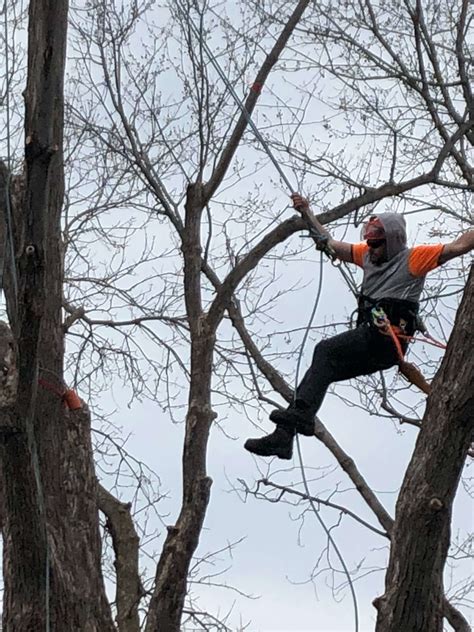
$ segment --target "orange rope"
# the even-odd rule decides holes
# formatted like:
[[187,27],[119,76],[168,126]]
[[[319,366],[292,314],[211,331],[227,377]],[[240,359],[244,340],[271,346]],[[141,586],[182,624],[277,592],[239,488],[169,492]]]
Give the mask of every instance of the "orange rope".
[[[395,346],[399,360],[398,363],[400,373],[406,377],[410,382],[419,388],[426,394],[431,393],[431,386],[426,380],[418,368],[413,364],[404,360],[404,353],[399,339],[413,340],[413,337],[404,335],[397,332],[390,322],[387,316],[383,311],[379,310],[374,316],[374,322],[382,334],[390,336]],[[435,341],[437,343],[435,346],[445,346]]]
[[393,327],[387,317],[386,320],[386,325],[389,333],[396,348],[398,356],[399,356],[399,360],[403,362],[404,360],[404,353],[400,343],[400,341],[396,332],[395,332]]
[[[447,348],[447,346],[434,338],[423,333],[423,337],[419,337],[406,335],[396,332],[397,339],[405,340],[409,342],[414,342],[419,341],[424,343],[429,344],[438,348],[445,349]],[[380,331],[385,335],[390,335],[388,332]]]

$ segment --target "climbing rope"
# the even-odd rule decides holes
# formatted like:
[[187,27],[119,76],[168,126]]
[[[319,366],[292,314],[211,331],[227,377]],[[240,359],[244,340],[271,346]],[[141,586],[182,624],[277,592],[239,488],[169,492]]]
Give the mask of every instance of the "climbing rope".
[[[9,74],[10,70],[8,42],[9,42],[9,28],[7,14],[7,0],[5,0],[3,9],[4,15],[5,65],[6,79],[6,125],[7,147],[7,175],[5,189],[5,219],[6,223],[5,248],[5,255],[9,250],[11,275],[13,287],[13,310],[14,320],[18,320],[18,291],[19,287],[16,268],[14,247],[12,213],[10,195],[12,161],[11,156],[11,121],[10,88]],[[28,447],[30,452],[37,493],[37,503],[45,544],[45,631],[50,632],[51,628],[50,621],[50,549],[48,537],[46,511],[43,488],[39,463],[39,457],[34,428],[34,410],[30,408],[26,416],[25,424]],[[5,262],[1,272],[2,286],[5,273]]]
[[[274,166],[283,182],[291,193],[295,193],[295,189],[292,185],[281,167],[269,145],[254,122],[243,101],[237,94],[232,84],[220,65],[214,54],[210,49],[190,15],[178,4],[179,10],[182,16],[198,40],[200,45],[205,52],[210,62],[215,69],[239,109],[259,142]],[[318,246],[326,253],[332,261],[336,256],[327,243],[327,239],[318,229],[310,219],[310,215],[301,209],[298,209],[308,227],[310,234],[313,238]],[[251,87],[251,91],[259,95],[262,89],[262,85],[258,82],[254,82]]]
[[[406,377],[408,381],[415,385],[427,395],[431,393],[431,386],[426,380],[421,372],[415,364],[405,361],[405,353],[402,348],[400,340],[405,340],[410,341],[414,339],[412,336],[407,336],[400,333],[391,323],[388,317],[383,309],[379,307],[375,307],[371,310],[373,323],[377,327],[381,334],[389,336],[394,344],[398,358],[398,365],[400,373]],[[447,348],[443,344],[433,339],[431,343],[438,347],[442,347]]]
[[[296,193],[294,189],[277,160],[269,145],[254,122],[243,101],[237,94],[229,79],[223,70],[215,56],[207,44],[188,12],[184,11],[178,3],[179,10],[185,21],[190,27],[230,94],[251,128],[255,136],[270,159],[290,193]],[[350,274],[345,268],[344,263],[340,261],[336,261],[334,252],[327,244],[327,240],[326,236],[321,234],[314,222],[311,213],[300,209],[296,209],[302,215],[303,219],[307,225],[310,237],[315,241],[316,247],[324,252],[339,271],[353,295],[358,297],[357,288]],[[254,82],[251,87],[252,91],[260,94],[262,89],[262,85]]]
[[439,341],[432,336],[426,331],[421,333],[423,337],[405,335],[397,332],[396,335],[400,340],[404,340],[408,342],[423,342],[424,344],[428,344],[437,348],[445,350],[447,349],[447,345]]
[[[306,474],[302,451],[298,434],[296,434],[296,443],[300,467],[304,489],[313,512],[324,531],[340,562],[344,573],[346,575],[350,589],[353,603],[354,612],[355,632],[359,631],[359,618],[357,597],[351,576],[343,557],[329,529],[323,520],[310,492]],[[304,351],[317,310],[321,296],[323,283],[323,258],[321,252],[320,263],[320,273],[317,293],[313,308],[306,328],[300,348],[296,369],[295,384],[293,392],[293,402],[295,401],[301,363]]]
[[[204,39],[203,39],[199,30],[188,12],[184,11],[178,3],[182,15],[198,40],[213,66],[237,105],[253,132],[265,151],[278,172],[280,177],[290,191],[294,193],[294,189],[289,181],[267,142],[252,119],[244,104],[236,92],[230,81]],[[254,82],[251,87],[252,92],[260,94],[262,88],[261,84]]]
[[64,384],[60,387],[59,387],[43,378],[39,377],[38,382],[42,387],[56,395],[63,403],[66,409],[71,410],[78,410],[82,408],[82,403],[78,395],[73,389],[67,388]]
[[[200,43],[210,61],[251,128],[255,136],[262,146],[285,184],[291,193],[295,191],[272,152],[269,145],[259,131],[245,105],[235,91],[231,83],[207,44],[203,39],[199,30],[188,13],[183,10],[181,13]],[[304,336],[299,355],[296,373],[296,384],[298,380],[299,369],[306,341],[317,310],[322,290],[323,272],[323,262],[322,255],[324,251],[334,261],[334,253],[325,243],[325,238],[311,220],[311,215],[298,209],[302,215],[308,227],[311,236],[321,251],[320,268],[320,277],[317,295],[311,317]],[[312,509],[319,522],[323,528],[340,561],[348,580],[354,604],[355,622],[355,632],[359,630],[357,600],[352,580],[350,574],[342,556],[329,530],[322,519],[311,497],[305,471],[300,444],[297,435],[297,446],[303,483]],[[342,266],[338,266],[349,287],[354,291],[352,287],[352,280],[342,268]],[[254,82],[250,89],[260,95],[262,86]],[[294,397],[296,392],[295,386]]]

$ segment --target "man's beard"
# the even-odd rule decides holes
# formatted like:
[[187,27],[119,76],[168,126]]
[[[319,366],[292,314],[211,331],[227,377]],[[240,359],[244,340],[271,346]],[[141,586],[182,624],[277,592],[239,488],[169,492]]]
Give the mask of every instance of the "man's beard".
[[381,255],[382,256],[377,257],[369,255],[370,260],[373,265],[379,266],[387,261],[385,254]]

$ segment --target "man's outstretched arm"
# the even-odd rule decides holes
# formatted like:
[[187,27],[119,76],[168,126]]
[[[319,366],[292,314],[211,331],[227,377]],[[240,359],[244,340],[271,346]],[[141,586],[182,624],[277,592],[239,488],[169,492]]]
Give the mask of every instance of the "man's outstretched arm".
[[[328,236],[328,244],[340,260],[348,262],[353,262],[352,253],[352,244],[345,242],[334,240],[328,230],[313,216],[315,225],[322,234]],[[299,194],[296,193],[291,196],[293,203],[295,209],[303,208],[309,211],[310,210],[308,201]]]
[[474,249],[474,230],[470,230],[460,235],[455,241],[445,244],[438,260],[438,264],[441,265],[454,258],[468,253],[469,252]]

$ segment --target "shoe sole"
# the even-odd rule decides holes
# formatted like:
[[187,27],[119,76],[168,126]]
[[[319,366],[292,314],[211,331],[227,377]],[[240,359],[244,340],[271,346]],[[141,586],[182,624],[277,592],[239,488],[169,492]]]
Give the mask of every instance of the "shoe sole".
[[265,457],[273,457],[275,456],[283,460],[290,460],[292,457],[292,453],[284,452],[279,451],[276,449],[270,452],[267,452],[263,450],[253,449],[249,445],[248,447],[247,442],[244,444],[244,448],[251,453],[258,456]]

